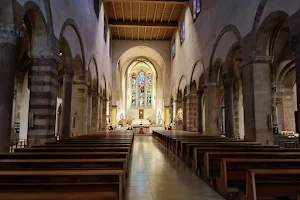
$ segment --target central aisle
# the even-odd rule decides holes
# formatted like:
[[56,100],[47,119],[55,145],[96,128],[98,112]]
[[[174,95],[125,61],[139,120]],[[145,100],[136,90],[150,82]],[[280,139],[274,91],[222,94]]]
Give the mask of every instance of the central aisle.
[[140,136],[136,135],[134,141],[132,159],[130,170],[129,183],[127,194],[127,200],[222,200],[223,198],[190,170],[172,153],[162,145],[150,136]]

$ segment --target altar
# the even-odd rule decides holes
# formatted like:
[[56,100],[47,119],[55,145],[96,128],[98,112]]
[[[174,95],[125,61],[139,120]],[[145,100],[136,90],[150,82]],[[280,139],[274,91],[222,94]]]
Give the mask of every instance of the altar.
[[133,120],[131,125],[132,129],[133,127],[134,133],[140,133],[141,131],[145,133],[150,133],[151,122],[150,124],[149,120],[141,119],[135,119],[137,120]]

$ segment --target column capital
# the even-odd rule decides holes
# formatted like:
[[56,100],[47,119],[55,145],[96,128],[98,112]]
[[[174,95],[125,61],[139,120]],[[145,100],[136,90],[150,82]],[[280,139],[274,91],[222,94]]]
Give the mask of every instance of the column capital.
[[16,45],[18,41],[19,37],[20,39],[21,32],[19,28],[17,28],[15,24],[1,24],[0,22],[0,43],[4,43]]
[[197,98],[198,96],[198,94],[190,93],[186,95],[186,98]]
[[223,77],[223,81],[226,85],[226,83],[232,83],[233,78],[232,77],[231,75],[227,74],[223,74],[222,79]]
[[44,51],[36,51],[32,53],[32,58],[35,59],[42,59],[53,60],[57,63],[61,63],[62,62],[61,58],[57,55],[56,55],[54,51],[50,50],[46,50]]
[[204,85],[205,89],[207,87],[218,87],[221,85],[219,83],[215,82],[207,82],[209,83],[205,83]]
[[241,66],[241,68],[250,64],[257,63],[271,63],[273,59],[272,56],[259,56],[256,55],[248,57],[245,61],[244,59],[239,66],[240,68]]

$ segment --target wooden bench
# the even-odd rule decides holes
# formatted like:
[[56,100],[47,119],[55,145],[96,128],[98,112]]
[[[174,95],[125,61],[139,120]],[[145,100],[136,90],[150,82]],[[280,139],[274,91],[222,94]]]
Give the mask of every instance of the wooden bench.
[[248,169],[277,169],[275,168],[284,169],[289,169],[300,168],[300,159],[260,159],[228,158],[224,158],[221,161],[220,177],[219,175],[216,180],[217,189],[225,198],[229,198],[235,195],[232,193],[238,193],[238,188],[242,188],[246,186],[246,175]]
[[209,147],[197,147],[193,149],[193,157],[191,163],[192,161],[192,170],[199,175],[201,174],[200,170],[202,165],[203,167],[204,165],[204,156],[205,152],[218,152],[222,151],[227,152],[274,152],[300,152],[300,149],[296,149],[276,148],[268,148],[268,146],[261,146],[263,145],[257,146],[254,145],[252,146],[226,146],[219,147],[221,146]]
[[[127,159],[0,159],[0,170],[84,170],[88,169],[89,170],[97,170],[101,169],[110,170],[110,169],[117,170],[123,170],[126,174],[128,173],[127,164]],[[126,187],[126,176],[123,176],[124,190]]]
[[36,192],[42,190],[43,187],[50,189],[51,193],[57,190],[67,191],[65,190],[72,188],[73,191],[92,191],[106,192],[109,191],[118,193],[118,199],[121,200],[123,199],[123,177],[124,173],[123,170],[58,170],[36,171],[4,171],[0,170],[0,190],[1,194],[6,192],[6,195],[11,194],[11,197],[20,190],[27,189],[31,187],[35,189]]
[[61,146],[57,147],[53,146],[40,146],[40,147],[18,149],[16,149],[15,152],[128,152],[129,154],[130,150],[130,147],[81,147],[65,146]]
[[178,151],[178,155],[180,155],[180,158],[184,160],[184,156],[189,152],[187,152],[188,148],[188,145],[192,145],[200,147],[205,146],[212,146],[216,145],[225,146],[248,146],[261,145],[261,143],[256,142],[238,141],[237,140],[233,141],[229,141],[225,140],[221,141],[222,140],[213,141],[215,140],[209,141],[187,141],[185,140],[181,141],[182,140],[178,141],[178,145],[180,145],[180,148],[176,147],[177,151]]
[[246,177],[246,190],[244,191],[240,190],[239,195],[240,200],[254,200],[271,198],[276,199],[296,199],[297,195],[296,191],[300,186],[300,169],[270,169],[272,170],[266,169],[248,169]]
[[219,142],[212,142],[214,141],[208,142],[200,142],[184,141],[180,141],[180,146],[179,151],[176,146],[176,148],[178,152],[180,158],[183,159],[184,157],[184,149],[186,149],[187,145],[190,144],[194,144],[199,146],[200,147],[221,146],[219,147],[226,146],[248,146],[259,145],[262,143],[254,142],[247,142],[233,141],[227,142],[229,141]]
[[206,152],[204,155],[204,159],[203,174],[203,178],[213,184],[215,179],[220,172],[220,167],[221,159],[224,158],[234,158],[255,159],[295,159],[299,158],[300,154],[300,152],[247,152]]

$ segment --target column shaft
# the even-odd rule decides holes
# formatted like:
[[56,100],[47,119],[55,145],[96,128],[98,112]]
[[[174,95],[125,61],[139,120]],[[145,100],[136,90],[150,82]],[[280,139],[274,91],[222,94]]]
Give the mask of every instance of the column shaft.
[[0,136],[0,152],[9,152],[11,132],[12,112],[13,101],[14,91],[14,79],[16,64],[16,41],[18,37],[18,30],[15,29],[14,25],[0,25],[0,81],[1,79],[0,88],[0,121],[1,119],[0,128],[1,131]]
[[207,85],[205,89],[204,88],[205,107],[206,105],[205,112],[205,126],[206,134],[209,135],[220,135],[221,133],[220,124],[219,119],[220,121],[220,89],[217,83],[210,83],[212,84]]
[[198,104],[198,98],[197,94],[190,94],[187,96],[186,111],[186,123],[187,131],[191,131],[196,132],[197,130],[197,126],[199,122],[198,121],[198,117],[197,110],[199,105]]
[[224,83],[224,95],[225,113],[225,135],[230,138],[233,138],[234,136],[234,116],[233,97],[233,82],[232,77],[231,77],[228,75],[224,75],[223,79]]
[[62,114],[62,118],[60,136],[61,134],[62,139],[70,137],[70,130],[71,112],[72,93],[72,76],[68,74],[65,74],[63,78],[63,98],[62,109],[63,107]]

